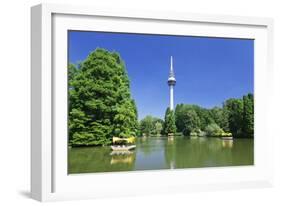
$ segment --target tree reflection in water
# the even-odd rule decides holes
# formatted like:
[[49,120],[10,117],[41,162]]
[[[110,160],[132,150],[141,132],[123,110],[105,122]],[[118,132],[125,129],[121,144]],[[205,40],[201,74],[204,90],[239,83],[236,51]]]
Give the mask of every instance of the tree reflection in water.
[[[218,138],[209,138],[203,137],[193,138],[186,138],[178,137],[172,142],[167,140],[165,147],[165,155],[166,163],[168,168],[185,168],[190,167],[194,168],[201,167],[223,166],[252,165],[253,163],[253,140],[249,139],[227,140],[222,140]],[[173,167],[170,166],[173,165]]]

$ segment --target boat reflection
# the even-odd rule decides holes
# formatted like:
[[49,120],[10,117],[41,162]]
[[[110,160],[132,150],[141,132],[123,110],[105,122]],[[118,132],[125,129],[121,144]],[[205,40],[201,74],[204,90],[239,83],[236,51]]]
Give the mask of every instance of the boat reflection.
[[222,142],[222,147],[225,148],[232,148],[233,146],[233,140],[221,140]]
[[110,163],[111,165],[116,164],[132,164],[135,160],[135,152],[131,151],[113,151],[109,154],[111,155],[111,159]]

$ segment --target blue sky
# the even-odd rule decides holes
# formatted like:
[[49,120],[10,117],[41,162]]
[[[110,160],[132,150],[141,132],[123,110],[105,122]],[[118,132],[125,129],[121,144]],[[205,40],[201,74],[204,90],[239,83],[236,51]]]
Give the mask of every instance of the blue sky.
[[223,101],[229,98],[239,98],[250,92],[253,93],[254,71],[254,40],[217,38],[182,36],[154,35],[111,33],[100,32],[70,31],[68,38],[69,45],[68,49],[69,61],[75,63],[82,61],[87,57],[89,53],[98,47],[113,51],[119,52],[126,65],[131,84],[131,93],[137,104],[139,119],[141,119],[147,115],[152,115],[163,119],[165,111],[169,104],[169,89],[167,82],[170,65],[170,56],[173,55],[174,67],[177,83],[174,90],[175,105],[181,103],[192,104],[196,104],[206,108],[222,105]]

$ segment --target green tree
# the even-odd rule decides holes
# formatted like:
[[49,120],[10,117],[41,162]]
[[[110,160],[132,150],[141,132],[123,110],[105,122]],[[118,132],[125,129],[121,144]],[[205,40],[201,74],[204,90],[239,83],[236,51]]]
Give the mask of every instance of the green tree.
[[170,134],[168,133],[174,134],[176,132],[176,128],[175,119],[174,111],[169,109],[168,107],[166,110],[165,117],[164,130],[165,134]]
[[[73,138],[73,135],[76,135],[82,133],[87,129],[86,124],[89,120],[89,119],[85,114],[84,112],[78,109],[73,108],[70,112],[69,115],[69,143],[71,144],[75,143],[75,144],[79,145],[79,141],[77,141],[77,138]],[[81,143],[82,145],[82,142]]]
[[214,123],[214,121],[211,115],[211,113],[209,109],[203,108],[197,105],[188,105],[189,109],[194,110],[199,118],[200,120],[200,129],[202,129],[202,130],[209,124]]
[[253,138],[254,134],[254,99],[252,94],[248,94],[248,95],[243,96],[243,136],[249,138]]
[[183,133],[185,136],[189,136],[191,133],[192,132],[196,132],[200,127],[200,119],[197,114],[194,110],[191,109],[186,111],[185,112],[182,119],[184,126]]
[[227,110],[228,116],[229,129],[231,133],[232,133],[234,137],[242,137],[243,135],[243,101],[240,99],[236,99],[232,98],[225,101],[224,106]]
[[153,135],[158,135],[163,133],[163,127],[164,121],[162,119],[148,115],[140,121],[139,125],[141,135],[144,134],[148,136]]
[[219,107],[215,107],[211,109],[210,108],[210,112],[211,116],[216,124],[225,131],[228,132],[229,130],[228,114],[226,109],[224,108]]
[[135,135],[137,130],[137,111],[135,103],[131,97],[130,90],[130,83],[124,63],[118,53],[114,52],[110,52],[99,48],[89,54],[89,55],[85,60],[81,62],[78,70],[73,64],[69,64],[69,123],[69,144],[74,146],[85,145],[105,145],[111,143],[111,139],[113,135],[123,137],[127,137],[131,135]]
[[214,123],[214,120],[211,114],[211,111],[207,109],[201,107],[197,105],[181,104],[180,104],[176,106],[175,112],[177,131],[182,133],[185,128],[186,127],[184,121],[183,121],[186,115],[186,112],[189,111],[194,111],[197,115],[197,116],[200,120],[200,124],[197,126],[199,127],[198,129],[204,130],[206,126],[212,123]]
[[132,101],[126,101],[122,104],[117,106],[116,113],[113,120],[114,131],[114,135],[122,137],[125,137],[136,136],[137,128],[136,119],[136,115],[135,111],[134,106],[132,103]]
[[[177,130],[177,132],[182,132],[184,129],[184,124],[183,119],[184,113],[186,109],[186,105],[182,104],[177,104],[175,108],[175,122]],[[167,110],[166,111],[167,113]]]
[[80,70],[78,70],[76,66],[74,64],[70,63],[69,65],[68,63],[68,79],[69,81],[73,81],[74,79],[74,78]]
[[161,124],[158,120],[155,124],[155,128],[157,136],[158,135],[160,135],[163,129],[162,122]]
[[211,125],[212,126],[216,125],[224,131],[224,135],[228,135],[225,133],[232,133],[233,137],[243,137],[250,138],[254,136],[254,105],[253,94],[249,94],[240,99],[230,98],[223,103],[223,107],[214,107],[210,109],[203,108],[197,105],[181,104],[176,105],[175,112],[175,119],[177,131],[185,134],[183,135],[190,135],[190,133],[196,131],[200,133],[199,128],[202,132]]
[[150,136],[152,133],[154,126],[153,121],[153,117],[149,115],[147,116],[143,119],[140,122],[140,128],[141,134],[145,134],[146,136]]
[[152,132],[153,135],[158,135],[158,131],[159,132],[156,127],[156,123],[160,123],[162,126],[162,130],[160,132],[161,135],[163,133],[163,129],[164,121],[162,119],[155,117],[153,117],[153,126],[154,124]]

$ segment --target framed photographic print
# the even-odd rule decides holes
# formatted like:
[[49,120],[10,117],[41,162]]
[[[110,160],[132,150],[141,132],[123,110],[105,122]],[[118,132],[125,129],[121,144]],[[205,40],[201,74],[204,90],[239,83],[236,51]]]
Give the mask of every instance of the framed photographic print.
[[265,18],[200,15],[180,13],[154,13],[143,11],[128,11],[48,4],[32,7],[32,46],[32,150],[31,154],[32,170],[31,192],[33,198],[41,201],[71,199],[172,192],[267,186],[272,185],[272,144],[273,136],[270,130],[268,110],[271,104],[272,78],[272,20]]

